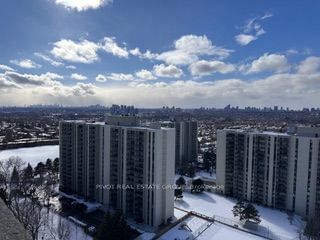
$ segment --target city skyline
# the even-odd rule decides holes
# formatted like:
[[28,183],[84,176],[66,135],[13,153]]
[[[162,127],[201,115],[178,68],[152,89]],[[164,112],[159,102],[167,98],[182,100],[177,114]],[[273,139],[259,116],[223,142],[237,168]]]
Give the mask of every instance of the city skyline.
[[23,2],[5,0],[0,11],[0,25],[5,33],[2,37],[0,49],[0,105],[58,104],[79,106],[95,104],[110,105],[114,103],[148,107],[177,106],[185,108],[203,107],[223,107],[229,104],[242,107],[249,106],[269,106],[280,105],[294,109],[308,107],[318,107],[319,97],[318,89],[320,81],[320,57],[317,45],[320,39],[318,22],[320,17],[317,15],[320,4],[313,1],[285,1],[280,3],[273,1],[259,3],[249,0],[245,4],[234,1],[219,2],[215,1],[149,1],[97,0],[93,1],[53,0],[44,1],[34,0]]

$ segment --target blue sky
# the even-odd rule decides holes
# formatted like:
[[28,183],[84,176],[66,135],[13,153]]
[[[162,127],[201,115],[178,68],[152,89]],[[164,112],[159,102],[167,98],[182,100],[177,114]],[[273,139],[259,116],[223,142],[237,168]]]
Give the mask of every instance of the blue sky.
[[3,33],[0,42],[0,105],[17,105],[47,103],[57,103],[66,105],[111,104],[134,104],[141,107],[159,107],[165,105],[172,105],[184,107],[221,107],[229,104],[243,106],[267,106],[280,105],[293,108],[306,107],[318,107],[319,100],[320,72],[319,44],[320,40],[320,3],[316,1],[285,0],[281,1],[248,0],[244,1],[234,0],[219,1],[207,0],[77,0],[3,0],[0,10],[0,27]]

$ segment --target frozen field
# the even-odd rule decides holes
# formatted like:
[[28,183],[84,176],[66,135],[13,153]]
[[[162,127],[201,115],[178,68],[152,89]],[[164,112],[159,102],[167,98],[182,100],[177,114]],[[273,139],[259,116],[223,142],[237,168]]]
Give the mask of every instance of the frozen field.
[[50,146],[44,146],[32,147],[24,148],[12,149],[0,151],[0,161],[4,159],[8,159],[8,158],[13,156],[16,157],[20,157],[23,161],[28,162],[33,166],[33,167],[37,165],[38,162],[44,162],[49,158],[54,159],[59,156],[59,146],[57,145],[52,145]]

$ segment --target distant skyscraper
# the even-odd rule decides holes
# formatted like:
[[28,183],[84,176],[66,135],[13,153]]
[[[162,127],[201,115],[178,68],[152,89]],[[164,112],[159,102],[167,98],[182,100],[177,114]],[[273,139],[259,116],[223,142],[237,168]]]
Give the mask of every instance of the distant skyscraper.
[[296,212],[303,216],[310,217],[314,216],[316,212],[320,212],[320,137],[320,128],[304,127],[298,127],[294,134],[289,134],[269,132],[260,132],[256,130],[219,130],[217,136],[217,184],[225,186],[223,190],[226,195],[255,202],[272,207]]
[[175,123],[176,135],[176,146],[175,150],[176,166],[176,170],[180,169],[186,166],[187,166],[187,164],[192,162],[197,161],[198,153],[198,141],[197,136],[198,132],[198,125],[197,121],[194,121],[188,120],[186,121],[176,121]]
[[[163,189],[162,187],[174,183],[174,162],[175,130],[167,128],[155,129],[140,127],[136,126],[136,119],[127,117],[123,118],[112,117],[105,123],[87,123],[83,121],[64,121],[60,123],[60,190],[68,192],[72,192],[97,201],[112,209],[120,209],[125,215],[143,223],[156,227],[168,221],[173,215],[173,204],[174,196],[173,189]],[[121,184],[125,188],[120,188]],[[158,186],[152,188],[149,186]]]

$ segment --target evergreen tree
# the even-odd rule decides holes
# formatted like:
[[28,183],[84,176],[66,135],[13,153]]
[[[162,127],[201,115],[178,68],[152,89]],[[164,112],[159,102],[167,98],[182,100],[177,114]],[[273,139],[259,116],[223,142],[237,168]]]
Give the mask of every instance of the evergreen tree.
[[55,158],[53,162],[53,171],[54,173],[58,173],[59,171],[59,158]]
[[234,217],[238,217],[238,215],[241,221],[243,217],[242,211],[243,212],[245,208],[245,205],[243,201],[241,200],[237,202],[235,206],[234,206],[232,211],[234,216]]
[[110,212],[107,212],[102,223],[101,224],[96,235],[95,240],[123,240],[130,239],[131,229],[127,224],[120,212],[118,212],[112,215]]
[[41,162],[39,162],[35,168],[34,170],[34,174],[35,176],[38,175],[42,176],[44,174],[45,170],[45,165]]
[[11,175],[11,183],[16,184],[20,183],[19,182],[19,174],[16,167],[15,166]]
[[203,159],[204,169],[207,171],[213,171],[211,170],[215,169],[216,159],[216,155],[213,151],[212,149],[208,151],[203,154]]
[[182,187],[182,186],[186,185],[186,183],[185,179],[181,176],[176,180],[176,184],[178,187]]
[[174,194],[176,199],[179,198],[179,199],[183,198],[183,192],[181,188],[177,188],[174,190]]
[[243,215],[243,219],[246,221],[252,221],[258,224],[261,222],[260,215],[258,214],[258,210],[253,206],[255,205],[253,205],[249,203],[249,205],[248,203],[242,213]]
[[53,164],[51,159],[49,157],[46,161],[45,166],[46,170],[49,172],[53,170]]
[[191,189],[191,193],[195,192],[198,193],[203,192],[204,190],[204,183],[202,179],[198,178],[196,180],[195,178],[192,182]]
[[112,225],[111,227],[112,221],[112,217],[110,212],[109,211],[105,214],[103,222],[100,225],[97,234],[95,238],[95,240],[101,240],[106,239],[109,233],[112,229]]
[[239,216],[240,221],[252,221],[258,224],[261,222],[260,216],[257,209],[250,203],[247,204],[242,201],[238,201],[236,205],[234,206],[232,211],[234,216],[237,217]]
[[33,177],[33,169],[31,165],[30,164],[29,162],[28,165],[24,170],[23,173],[23,177],[25,182],[29,182],[32,181]]
[[118,236],[120,237],[116,238],[114,239],[117,239],[126,240],[130,238],[131,233],[131,229],[122,215],[119,215],[117,219],[118,219]]

